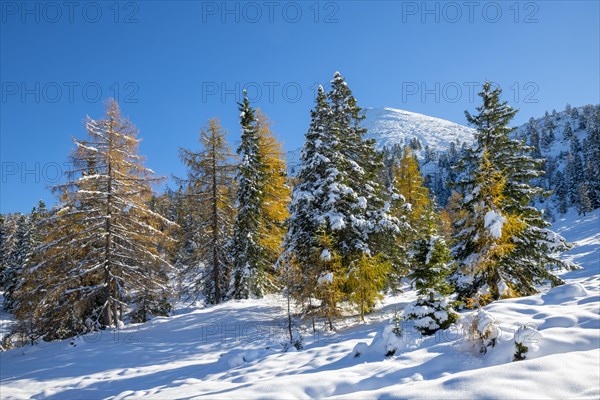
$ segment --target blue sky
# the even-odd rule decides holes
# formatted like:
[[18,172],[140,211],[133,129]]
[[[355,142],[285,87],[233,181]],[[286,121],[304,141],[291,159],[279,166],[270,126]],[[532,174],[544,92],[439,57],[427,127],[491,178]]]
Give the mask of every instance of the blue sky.
[[252,101],[272,119],[275,131],[288,149],[300,147],[309,121],[316,83],[327,83],[336,69],[342,72],[362,107],[390,106],[464,123],[464,109],[473,110],[479,102],[471,97],[475,85],[488,79],[502,85],[506,100],[521,110],[515,123],[521,123],[550,109],[562,110],[567,102],[575,106],[599,102],[600,13],[598,1],[477,2],[348,1],[340,2],[168,2],[154,1],[124,2],[39,2],[1,1],[0,6],[0,102],[0,156],[2,165],[0,212],[27,211],[41,198],[51,204],[54,200],[47,187],[55,182],[72,146],[71,137],[85,137],[82,122],[86,115],[102,117],[104,98],[117,97],[124,112],[140,128],[141,152],[147,156],[147,165],[164,176],[185,174],[177,155],[179,146],[196,148],[199,129],[212,117],[220,117],[234,148],[239,137],[237,102],[242,87],[247,86]]

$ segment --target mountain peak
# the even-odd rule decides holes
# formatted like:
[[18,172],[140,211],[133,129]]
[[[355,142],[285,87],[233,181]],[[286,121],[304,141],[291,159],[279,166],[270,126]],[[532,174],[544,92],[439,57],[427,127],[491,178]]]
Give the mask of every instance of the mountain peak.
[[428,145],[436,151],[447,151],[451,142],[463,142],[472,143],[474,139],[474,129],[446,120],[417,113],[388,107],[365,109],[366,118],[362,125],[368,129],[367,136],[376,140],[378,147],[406,144],[410,139],[417,138],[422,143],[423,148]]

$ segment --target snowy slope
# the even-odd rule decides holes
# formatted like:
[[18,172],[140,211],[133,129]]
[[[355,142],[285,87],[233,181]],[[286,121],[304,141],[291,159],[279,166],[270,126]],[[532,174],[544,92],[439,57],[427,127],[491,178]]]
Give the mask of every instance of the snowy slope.
[[[483,355],[467,350],[458,332],[450,330],[426,339],[415,337],[407,342],[403,351],[389,358],[374,349],[354,359],[352,350],[359,341],[368,344],[388,325],[393,310],[401,308],[415,297],[412,291],[398,298],[389,297],[367,324],[354,324],[355,316],[339,322],[339,333],[312,335],[310,329],[305,332],[305,350],[282,353],[278,338],[284,334],[284,298],[272,296],[262,300],[236,301],[205,309],[180,309],[175,316],[128,327],[119,331],[86,336],[75,340],[41,344],[0,353],[0,390],[2,399],[72,399],[111,398],[115,399],[244,398],[436,398],[598,398],[600,377],[600,209],[584,217],[571,214],[555,223],[554,228],[576,245],[563,257],[581,264],[585,269],[562,274],[568,284],[539,295],[496,302],[485,308],[495,319],[501,335],[496,346]],[[530,337],[528,360],[511,362],[514,351],[513,338],[516,326],[537,327]]]
[[[377,147],[381,148],[385,146],[402,145],[407,144],[410,139],[417,138],[421,143],[424,149],[427,145],[438,152],[445,152],[449,149],[451,141],[462,145],[463,142],[470,143],[474,142],[474,130],[470,128],[445,120],[417,113],[385,107],[383,108],[365,108],[365,119],[362,124],[367,130],[367,136],[376,140]],[[300,158],[300,148],[287,153],[288,168],[292,177],[296,172]],[[420,158],[423,150],[416,152]]]
[[401,145],[413,138],[419,139],[423,147],[429,146],[439,152],[444,152],[448,150],[451,142],[457,142],[461,144],[465,142],[470,143],[474,141],[474,130],[470,128],[445,120],[425,115],[392,108],[386,107],[382,108],[366,108],[366,117],[362,125],[368,129],[368,137],[375,139],[379,147],[390,146],[397,144]]

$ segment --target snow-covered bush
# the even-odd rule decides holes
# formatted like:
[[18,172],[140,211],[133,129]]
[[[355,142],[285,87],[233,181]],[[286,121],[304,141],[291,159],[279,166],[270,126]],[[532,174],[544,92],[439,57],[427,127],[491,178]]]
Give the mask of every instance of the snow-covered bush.
[[450,325],[458,320],[458,314],[454,312],[447,299],[443,298],[439,299],[422,298],[409,305],[404,309],[404,316],[406,320],[414,321],[414,326],[424,335],[430,335],[441,329],[448,329]]
[[463,335],[462,343],[466,345],[467,348],[477,353],[485,354],[489,348],[493,348],[495,345],[500,332],[492,315],[488,312],[482,309],[480,309],[463,317],[460,323]]
[[520,327],[515,333],[514,337],[514,341],[515,351],[513,355],[513,361],[518,361],[526,359],[530,352],[536,352],[540,349],[537,343],[540,337],[540,334],[535,327],[534,327],[529,324]]
[[355,345],[355,346],[352,352],[353,356],[353,358],[357,358],[364,354],[368,352],[369,348],[369,344],[368,346],[366,342],[360,342]]
[[389,324],[382,330],[377,333],[370,345],[360,341],[353,349],[352,354],[354,358],[360,357],[368,354],[372,354],[379,357],[383,356],[390,357],[398,353],[407,349],[416,348],[419,344],[422,337],[419,332],[406,326],[398,330],[395,325]]
[[291,342],[287,336],[280,341],[280,343],[283,349],[283,353],[289,351],[292,347],[298,350],[302,350],[304,345],[303,342],[303,337],[301,333],[296,329],[292,329],[292,338]]

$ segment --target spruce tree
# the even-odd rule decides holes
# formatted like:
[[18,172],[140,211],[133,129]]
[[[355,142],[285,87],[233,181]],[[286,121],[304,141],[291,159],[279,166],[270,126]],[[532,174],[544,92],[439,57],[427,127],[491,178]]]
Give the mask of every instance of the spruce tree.
[[563,132],[563,141],[568,141],[569,143],[572,139],[574,134],[572,129],[570,123],[567,122],[564,127]]
[[578,212],[581,216],[582,213],[585,216],[586,213],[593,210],[591,202],[587,185],[583,184],[579,184],[579,197]]
[[[321,259],[322,243],[326,246],[330,240],[323,240],[322,227],[323,223],[318,216],[323,215],[327,203],[320,202],[318,197],[327,191],[326,183],[334,178],[328,175],[333,171],[334,151],[337,146],[337,142],[333,136],[327,134],[331,110],[322,86],[319,86],[316,98],[316,104],[311,113],[311,120],[309,128],[305,136],[305,142],[301,153],[300,168],[296,177],[292,192],[292,199],[289,207],[290,215],[287,222],[287,231],[285,235],[283,245],[284,251],[280,260],[280,265],[287,270],[287,274],[292,276],[287,282],[293,286],[288,288],[296,300],[302,304],[305,313],[315,310],[310,300],[314,296],[323,303],[325,299],[315,296],[319,284],[318,280],[322,275],[326,274],[329,267],[326,259]],[[336,284],[340,276],[331,274]]]
[[14,267],[17,265],[18,243],[17,235],[18,225],[18,221],[20,218],[20,214],[14,214],[3,217],[2,230],[2,241],[0,244],[0,290],[5,291]]
[[440,231],[440,224],[439,217],[434,210],[433,206],[429,206],[423,214],[423,226],[412,248],[411,269],[409,276],[413,283],[419,295],[426,296],[431,296],[432,301],[434,295],[449,295],[452,291],[447,279],[452,271],[452,256],[449,248],[445,240]]
[[40,244],[43,234],[39,230],[38,225],[40,221],[47,217],[47,210],[44,203],[40,200],[37,207],[34,207],[30,214],[20,215],[17,221],[17,228],[15,234],[15,251],[11,255],[12,265],[6,271],[4,277],[4,307],[8,312],[13,312],[15,303],[19,300],[17,298],[21,283],[24,278],[23,274],[26,269],[32,266],[34,256],[33,251]]
[[557,205],[557,209],[560,214],[565,214],[568,209],[568,204],[567,200],[568,196],[568,191],[565,180],[564,176],[561,171],[557,171],[555,178],[555,189],[554,193],[556,198]]
[[510,137],[513,129],[508,126],[517,111],[501,100],[501,89],[492,89],[490,82],[484,84],[481,96],[484,104],[477,108],[478,114],[472,115],[466,111],[467,121],[476,128],[476,148],[470,152],[469,161],[476,161],[477,171],[467,165],[465,177],[460,183],[465,195],[463,202],[468,214],[466,222],[456,221],[457,242],[455,252],[461,268],[457,281],[462,297],[469,297],[481,292],[486,292],[493,298],[527,295],[537,292],[535,285],[543,281],[559,284],[562,280],[549,272],[548,268],[567,267],[566,263],[556,257],[557,253],[568,248],[564,239],[548,229],[549,223],[544,220],[542,212],[531,205],[537,197],[545,194],[542,189],[531,185],[531,180],[541,176],[541,160],[532,158],[527,153],[532,150],[521,142]]
[[542,132],[542,138],[541,142],[544,149],[547,150],[550,148],[554,141],[555,136],[554,133],[556,127],[550,115],[546,111],[543,122],[544,126]]
[[[588,190],[591,206],[594,209],[600,207],[600,121],[591,127],[587,138],[585,142],[585,179]],[[600,120],[600,112],[596,112],[596,117]]]
[[255,112],[251,106],[245,91],[243,101],[239,105],[241,130],[242,128],[241,143],[237,151],[239,162],[236,175],[237,193],[237,213],[235,218],[230,251],[232,259],[232,273],[229,296],[238,299],[244,299],[252,297],[262,297],[271,285],[267,272],[269,268],[267,257],[267,252],[260,241],[261,215],[264,199],[265,169],[263,155],[260,151],[260,139]]
[[540,137],[538,128],[537,123],[532,116],[529,121],[526,129],[529,143],[532,149],[532,153],[534,157],[541,157],[540,142]]
[[[348,277],[349,267],[364,257],[381,257],[392,264],[397,262],[395,255],[395,239],[400,230],[398,219],[390,215],[392,195],[377,181],[384,174],[383,157],[374,147],[374,141],[364,138],[366,131],[360,124],[364,117],[344,79],[337,72],[331,82],[332,89],[326,96],[322,87],[318,90],[315,109],[311,113],[311,122],[302,154],[302,164],[293,193],[290,209],[289,229],[284,242],[285,246],[284,260],[295,265],[301,276],[297,295],[303,303],[305,310],[319,310],[329,318],[338,306],[331,303],[339,298],[330,291],[323,292],[323,276],[331,277],[333,284],[329,289],[339,288]],[[311,297],[320,300],[320,305],[312,305]],[[346,295],[353,296],[352,290],[346,285]]]
[[224,300],[228,291],[231,267],[227,251],[227,244],[232,236],[232,218],[234,211],[233,175],[235,167],[232,161],[232,156],[225,139],[225,134],[217,119],[211,119],[206,129],[200,131],[200,142],[202,149],[198,152],[182,148],[179,156],[188,169],[188,175],[185,181],[185,206],[187,218],[194,221],[192,229],[194,233],[193,260],[183,271],[190,284],[191,294],[196,296],[202,293],[207,304],[217,304]]

